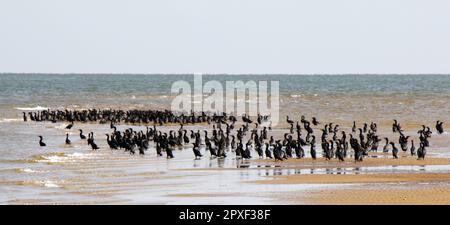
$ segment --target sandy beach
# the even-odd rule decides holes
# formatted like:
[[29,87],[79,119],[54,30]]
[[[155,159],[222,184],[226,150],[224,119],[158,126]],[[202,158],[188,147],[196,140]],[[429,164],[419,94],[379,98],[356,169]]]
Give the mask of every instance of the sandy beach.
[[[303,194],[290,194],[280,197],[280,201],[288,202],[290,204],[359,204],[364,205],[369,204],[443,204],[445,205],[450,204],[450,174],[445,172],[437,172],[423,173],[420,171],[410,171],[406,172],[384,172],[373,174],[361,173],[347,174],[343,173],[337,174],[297,174],[276,176],[272,176],[273,179],[254,181],[252,182],[263,185],[274,185],[325,184],[344,184],[345,186],[331,187],[324,190],[310,190]],[[384,167],[413,166],[423,167],[433,165],[449,166],[449,158],[429,158],[426,160],[418,160],[404,157],[396,160],[387,158],[367,158],[361,163],[347,162],[327,161],[323,159],[313,160],[309,159],[303,160],[296,160],[294,159],[278,163],[284,166],[295,167],[301,162],[302,165],[296,167],[306,167],[313,168],[320,164],[329,167],[362,166],[375,169]]]
[[368,175],[354,174],[340,174],[338,175],[334,174],[330,175],[326,174],[308,175],[310,174],[300,175],[278,176],[276,180],[272,180],[254,181],[262,184],[290,184],[313,183],[339,183],[337,184],[347,183],[411,183],[428,182],[426,183],[435,182],[441,182],[450,180],[450,174],[444,173],[430,173],[426,174],[404,173],[392,174],[372,174]]
[[[305,158],[299,159],[291,158],[285,161],[281,161],[273,162],[273,160],[257,160],[258,162],[271,164],[275,166],[279,166],[297,168],[333,167],[342,167],[383,166],[404,166],[409,165],[414,166],[437,165],[450,165],[450,158],[429,157],[424,160],[417,160],[417,157],[407,156],[400,157],[397,159],[393,159],[389,154],[383,155],[370,153],[368,157],[364,158],[364,162],[354,162],[352,159],[348,158],[343,162],[336,160],[338,159],[327,160],[324,158],[318,158],[314,160],[311,158]],[[376,158],[373,156],[377,156]]]
[[450,204],[450,186],[436,184],[423,187],[419,186],[414,186],[410,187],[403,184],[397,186],[389,185],[391,186],[376,185],[372,186],[366,185],[358,187],[315,191],[310,191],[302,196],[292,194],[286,197],[282,199],[290,204],[304,204],[349,205],[422,205],[446,205]]

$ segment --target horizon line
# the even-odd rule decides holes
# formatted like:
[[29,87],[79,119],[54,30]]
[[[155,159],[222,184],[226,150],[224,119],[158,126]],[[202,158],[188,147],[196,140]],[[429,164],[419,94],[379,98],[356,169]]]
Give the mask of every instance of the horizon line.
[[180,75],[210,75],[214,76],[219,75],[229,75],[233,76],[252,75],[266,76],[279,75],[302,76],[312,76],[316,75],[321,76],[335,76],[356,75],[377,75],[381,76],[392,75],[415,75],[413,76],[422,75],[450,75],[450,73],[199,73],[195,72],[187,73],[70,73],[72,72],[66,73],[55,73],[35,72],[37,73],[31,72],[0,72],[0,75],[171,75],[175,76]]

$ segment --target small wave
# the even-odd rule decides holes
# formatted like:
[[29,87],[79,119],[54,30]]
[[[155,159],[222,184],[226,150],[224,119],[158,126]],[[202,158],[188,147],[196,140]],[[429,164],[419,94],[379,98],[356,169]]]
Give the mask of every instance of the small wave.
[[63,129],[64,130],[67,126],[68,125],[70,124],[68,123],[63,123],[59,124],[52,127],[58,129]]
[[35,107],[16,107],[15,109],[19,110],[28,111],[38,111],[45,110],[49,109],[47,107],[37,106]]
[[75,152],[75,153],[70,154],[67,156],[76,157],[82,157],[86,154],[82,153]]
[[21,169],[16,169],[16,172],[19,173],[37,173],[38,171],[33,170],[29,168],[19,168]]
[[290,95],[290,97],[294,98],[298,98],[302,96],[300,95],[292,94],[294,95]]
[[15,122],[19,122],[23,120],[24,119],[12,118],[3,118],[5,119],[0,119],[0,123]]
[[41,184],[46,187],[53,188],[60,187],[56,182],[49,180],[44,180],[46,181],[41,181]]
[[37,171],[27,168],[23,169],[21,169],[23,172],[28,173],[33,173],[37,172]]
[[77,152],[65,155],[67,154],[61,152],[59,153],[52,153],[40,155],[36,155],[32,157],[35,162],[54,163],[75,162],[78,160],[88,159],[96,157],[95,156],[95,154],[91,153],[81,153]]
[[60,152],[62,153],[52,153],[40,155],[37,155],[33,156],[33,159],[37,162],[51,162],[49,163],[58,162],[64,162],[67,158],[67,157],[64,153]]
[[66,155],[70,158],[83,159],[85,159],[91,158],[95,155],[91,153],[82,153],[76,152],[74,153]]
[[56,181],[48,180],[28,180],[24,181],[19,181],[18,180],[17,185],[21,185],[28,186],[28,185],[35,186],[42,186],[52,188],[60,187],[57,183]]
[[0,163],[35,163],[39,162],[35,159],[3,159],[5,160],[0,160]]

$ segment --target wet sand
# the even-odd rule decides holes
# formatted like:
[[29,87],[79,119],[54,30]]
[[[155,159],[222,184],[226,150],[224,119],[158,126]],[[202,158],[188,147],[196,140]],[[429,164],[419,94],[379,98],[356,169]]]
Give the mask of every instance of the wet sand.
[[441,182],[450,181],[450,174],[446,173],[388,173],[384,174],[312,174],[304,174],[284,176],[278,176],[273,180],[265,180],[255,181],[256,183],[265,184],[295,184],[316,183],[325,184],[333,183],[337,184],[352,183],[398,183],[406,183],[413,182],[411,183],[426,182]]
[[369,153],[370,157],[366,157],[362,162],[356,162],[348,158],[343,162],[336,160],[338,159],[327,160],[324,158],[319,158],[315,159],[309,158],[297,159],[293,158],[283,161],[272,162],[274,160],[258,160],[257,163],[265,163],[270,164],[275,166],[279,166],[293,168],[305,168],[328,167],[356,167],[379,166],[415,166],[438,165],[450,165],[450,158],[429,157],[424,160],[417,160],[417,158],[412,156],[400,155],[399,159],[393,159],[390,154],[376,153]]
[[[320,189],[316,190],[312,189],[300,194],[289,193],[278,198],[279,202],[284,202],[290,204],[363,204],[361,205],[373,204],[450,204],[450,173],[446,172],[429,172],[425,173],[420,171],[396,172],[383,171],[378,173],[344,174],[297,174],[276,176],[272,176],[272,179],[260,180],[251,182],[263,185],[293,185],[316,184],[336,184],[341,186],[331,186],[325,189]],[[420,160],[410,157],[402,157],[398,159],[384,158],[365,158],[363,162],[349,162],[327,161],[323,159],[311,160],[313,159],[297,160],[293,159],[276,163],[280,165],[291,167],[302,163],[302,166],[317,167],[317,165],[326,165],[330,167],[358,166],[376,169],[386,167],[415,166],[425,166],[436,165],[449,166],[450,158],[444,158],[430,157],[425,160]]]
[[284,196],[282,199],[290,204],[323,204],[332,205],[336,204],[369,205],[400,205],[404,204],[411,205],[450,205],[450,186],[446,185],[437,185],[427,185],[424,187],[417,185],[410,187],[400,186],[381,186],[371,187],[366,185],[361,187],[347,188],[326,190],[310,191],[301,196],[295,195]]
[[[344,163],[334,159],[328,161],[321,157],[321,149],[317,150],[319,159],[314,160],[310,158],[309,149],[305,148],[306,158],[300,159],[290,159],[279,163],[273,160],[259,159],[257,153],[252,149],[252,160],[235,159],[235,152],[229,151],[226,159],[213,158],[202,147],[201,152],[206,156],[199,160],[194,160],[190,145],[174,151],[175,159],[168,160],[164,157],[157,157],[153,143],[145,156],[131,155],[122,151],[113,151],[108,148],[104,134],[110,132],[109,125],[99,126],[95,124],[77,124],[76,128],[94,132],[101,150],[93,152],[84,140],[79,140],[77,130],[69,131],[73,145],[69,147],[64,146],[65,124],[39,124],[18,122],[13,124],[18,128],[26,127],[21,137],[25,139],[37,133],[43,133],[48,144],[48,148],[36,148],[36,141],[27,143],[23,147],[28,154],[20,157],[2,159],[4,177],[0,181],[0,204],[450,204],[444,200],[450,185],[450,178],[443,173],[450,174],[450,158],[440,157],[447,156],[448,134],[432,137],[432,146],[425,160],[418,160],[407,152],[399,152],[399,159],[393,159],[391,154],[370,152],[363,162],[354,162],[350,155]],[[270,132],[277,140],[289,131],[283,124]],[[211,126],[201,125],[185,126],[186,129],[211,131]],[[395,138],[388,127],[379,126],[380,135]],[[131,127],[136,130],[144,130],[144,126],[118,125],[119,131]],[[157,128],[165,132],[179,128],[175,125]],[[10,142],[21,143],[12,137]],[[415,192],[420,193],[424,196],[415,196]],[[350,130],[347,125],[341,129]],[[403,195],[409,201],[401,200]],[[409,131],[413,136],[415,131]],[[441,193],[434,195],[434,191]],[[438,198],[441,194],[444,198]]]

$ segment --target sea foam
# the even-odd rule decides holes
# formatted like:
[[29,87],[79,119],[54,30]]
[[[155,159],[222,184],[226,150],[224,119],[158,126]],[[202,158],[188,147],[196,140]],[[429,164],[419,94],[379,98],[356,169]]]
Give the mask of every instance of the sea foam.
[[37,106],[35,107],[16,107],[15,109],[19,110],[28,111],[36,111],[45,110],[49,109],[47,107]]
[[2,118],[4,119],[0,119],[0,123],[13,122],[18,122],[23,120],[24,119],[12,118]]

